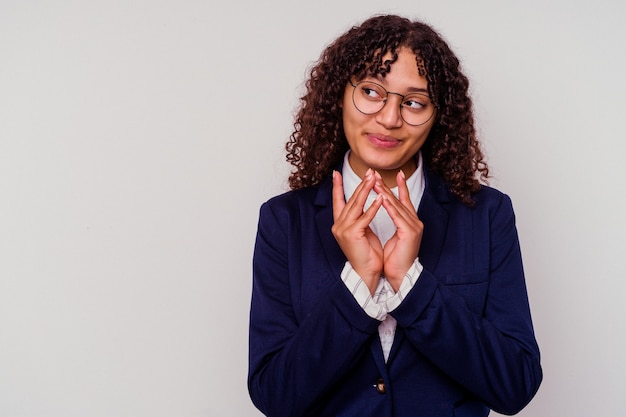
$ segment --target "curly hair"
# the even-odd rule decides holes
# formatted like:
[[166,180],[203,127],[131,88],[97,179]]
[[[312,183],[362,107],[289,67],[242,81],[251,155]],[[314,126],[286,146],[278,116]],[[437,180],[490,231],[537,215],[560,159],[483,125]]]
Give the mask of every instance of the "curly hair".
[[[472,105],[469,95],[469,81],[460,68],[460,62],[440,35],[432,28],[424,23],[393,15],[384,15],[369,18],[359,26],[353,27],[328,46],[310,72],[310,77],[305,84],[306,92],[301,98],[301,104],[295,119],[293,132],[286,145],[287,161],[295,167],[288,180],[291,190],[317,185],[324,177],[328,176],[349,148],[343,129],[341,102],[346,85],[351,78],[361,80],[367,76],[386,75],[397,58],[399,49],[404,47],[410,49],[417,57],[416,66],[421,75],[426,76],[430,98],[437,108],[436,119],[427,139],[421,149],[425,164],[444,179],[453,194],[469,207],[475,205],[471,195],[480,189],[480,180],[485,182],[489,176],[489,170],[476,137]],[[390,53],[392,58],[383,62],[383,57]]]

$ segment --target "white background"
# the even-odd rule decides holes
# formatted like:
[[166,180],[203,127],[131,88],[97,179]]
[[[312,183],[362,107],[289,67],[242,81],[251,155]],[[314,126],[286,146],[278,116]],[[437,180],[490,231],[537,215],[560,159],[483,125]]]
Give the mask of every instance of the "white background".
[[537,336],[542,350],[545,379],[536,398],[520,415],[528,417],[622,416],[626,369],[626,246],[625,241],[626,185],[624,120],[626,111],[625,3],[618,1],[398,1],[385,3],[378,1],[271,1],[225,2],[157,0],[49,1],[0,0],[0,415],[4,417],[59,416],[199,417],[258,416],[246,394],[247,334],[252,252],[259,204],[286,189],[285,145],[306,71],[331,39],[375,12],[392,12],[425,20],[441,31],[461,59],[471,81],[480,132],[494,176],[491,184],[511,195],[516,209]]

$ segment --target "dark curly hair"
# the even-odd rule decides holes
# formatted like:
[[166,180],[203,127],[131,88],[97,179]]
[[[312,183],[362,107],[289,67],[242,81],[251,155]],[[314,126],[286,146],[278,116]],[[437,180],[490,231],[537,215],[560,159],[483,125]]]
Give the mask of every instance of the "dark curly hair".
[[[301,105],[295,119],[294,131],[286,145],[287,161],[295,167],[289,178],[289,185],[293,190],[318,184],[338,164],[349,147],[343,130],[341,102],[346,85],[351,78],[362,79],[368,76],[386,75],[397,58],[399,49],[405,46],[417,56],[416,68],[427,78],[429,94],[437,109],[436,120],[421,150],[426,165],[445,180],[454,195],[471,207],[474,203],[471,196],[480,189],[480,180],[486,181],[489,176],[489,170],[476,137],[471,99],[468,92],[469,81],[461,71],[459,61],[441,36],[429,26],[423,23],[392,15],[371,17],[359,26],[353,27],[327,47],[310,72],[310,77],[306,83],[306,93],[301,98]],[[384,56],[390,52],[392,60],[382,61]]]

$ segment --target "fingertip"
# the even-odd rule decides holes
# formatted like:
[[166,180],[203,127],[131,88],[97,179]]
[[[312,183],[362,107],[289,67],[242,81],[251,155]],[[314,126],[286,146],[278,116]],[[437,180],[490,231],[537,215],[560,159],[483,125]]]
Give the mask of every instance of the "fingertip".
[[403,170],[400,170],[397,175],[396,181],[397,181],[398,186],[399,198],[402,202],[406,202],[409,198],[409,193],[408,186],[406,178],[406,176]]
[[396,180],[397,184],[406,184],[406,176],[403,170],[399,170],[396,176]]

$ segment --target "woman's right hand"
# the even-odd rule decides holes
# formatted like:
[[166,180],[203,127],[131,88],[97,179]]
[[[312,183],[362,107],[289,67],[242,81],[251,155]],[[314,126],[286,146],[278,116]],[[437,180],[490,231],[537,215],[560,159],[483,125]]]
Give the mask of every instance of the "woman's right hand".
[[372,170],[368,169],[363,179],[350,199],[346,203],[344,193],[342,175],[338,172],[333,170],[333,210],[334,224],[331,230],[338,243],[351,265],[368,287],[373,295],[383,271],[383,249],[379,239],[368,226],[383,203],[383,196],[379,194],[367,211],[363,211],[366,200],[370,192],[374,187],[376,179]]

